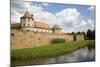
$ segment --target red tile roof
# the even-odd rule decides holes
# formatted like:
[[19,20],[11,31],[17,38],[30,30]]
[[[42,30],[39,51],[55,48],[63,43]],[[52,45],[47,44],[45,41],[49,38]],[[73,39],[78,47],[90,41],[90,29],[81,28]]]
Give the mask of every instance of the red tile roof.
[[35,21],[35,28],[47,29],[50,29],[49,25],[40,21]]

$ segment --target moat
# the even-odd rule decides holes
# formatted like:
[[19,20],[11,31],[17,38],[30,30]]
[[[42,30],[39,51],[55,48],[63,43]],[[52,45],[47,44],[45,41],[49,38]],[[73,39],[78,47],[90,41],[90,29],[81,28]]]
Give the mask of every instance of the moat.
[[27,65],[39,65],[48,64],[52,64],[65,63],[69,63],[80,62],[84,62],[95,61],[95,49],[93,48],[89,49],[86,47],[84,48],[82,48],[67,54],[61,55],[60,56],[45,58],[47,57],[43,58],[34,59],[32,60],[33,59],[29,60],[16,61],[16,64],[13,60],[12,62],[12,65],[16,65],[20,66]]

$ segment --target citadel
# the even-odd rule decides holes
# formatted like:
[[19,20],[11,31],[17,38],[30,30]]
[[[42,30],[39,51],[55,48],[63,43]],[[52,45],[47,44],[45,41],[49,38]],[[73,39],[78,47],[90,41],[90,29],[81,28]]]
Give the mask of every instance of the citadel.
[[[34,19],[34,15],[33,14],[29,14],[31,13],[27,10],[23,13],[25,14],[21,16],[23,17],[18,18],[20,19],[20,23],[12,24],[11,25],[11,44],[12,48],[25,48],[30,47],[28,48],[33,47],[35,47],[44,45],[50,43],[51,40],[57,38],[62,38],[66,40],[67,41],[73,41],[74,39],[74,35],[70,35],[61,31],[62,30],[60,26],[57,24],[56,24],[52,27],[51,27],[47,24],[41,21],[38,21]],[[75,36],[76,40],[84,40],[84,36],[83,34],[79,34]]]

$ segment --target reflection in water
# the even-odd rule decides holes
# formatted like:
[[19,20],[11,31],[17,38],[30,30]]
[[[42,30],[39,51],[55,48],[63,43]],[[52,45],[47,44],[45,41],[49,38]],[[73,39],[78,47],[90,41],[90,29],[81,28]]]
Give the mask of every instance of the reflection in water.
[[89,49],[86,47],[87,48],[82,48],[71,53],[62,55],[60,56],[49,58],[41,58],[30,60],[18,61],[17,60],[15,64],[13,60],[12,64],[17,65],[31,65],[44,64],[50,64],[63,63],[77,62],[84,62],[91,61],[95,61],[95,49]]

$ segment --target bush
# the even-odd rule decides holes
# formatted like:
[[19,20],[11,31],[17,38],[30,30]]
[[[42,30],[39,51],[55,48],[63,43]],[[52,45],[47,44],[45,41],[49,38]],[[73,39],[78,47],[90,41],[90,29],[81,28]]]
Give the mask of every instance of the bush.
[[65,41],[65,39],[61,38],[56,38],[52,40],[51,43],[64,43]]

